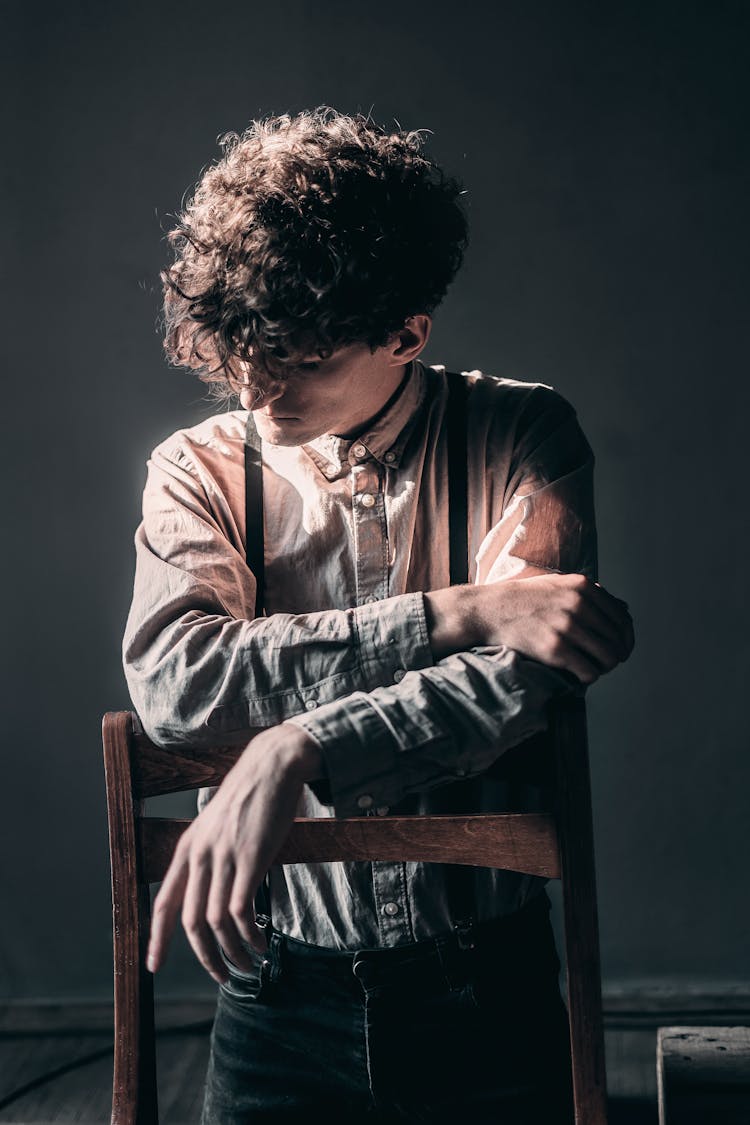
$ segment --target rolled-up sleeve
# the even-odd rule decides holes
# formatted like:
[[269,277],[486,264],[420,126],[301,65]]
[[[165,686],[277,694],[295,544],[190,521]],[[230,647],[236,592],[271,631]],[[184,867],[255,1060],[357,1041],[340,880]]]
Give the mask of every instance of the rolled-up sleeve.
[[432,663],[422,593],[408,593],[356,608],[296,614],[280,613],[253,620],[256,582],[246,563],[240,532],[210,481],[174,442],[157,448],[149,462],[143,505],[143,519],[135,534],[136,568],[133,597],[123,640],[123,664],[132,701],[148,734],[158,743],[204,746],[247,740],[252,734],[310,708],[391,682],[396,668],[419,668]]
[[[472,649],[423,668],[399,674],[398,682],[336,702],[291,720],[307,731],[321,749],[328,780],[311,784],[319,799],[332,804],[336,816],[352,816],[372,806],[391,806],[407,794],[483,772],[503,752],[545,727],[549,700],[581,686],[576,679],[503,647]],[[517,420],[513,457],[504,484],[502,514],[479,545],[476,560],[476,582],[498,581],[517,576],[529,567],[596,575],[596,537],[593,502],[593,455],[569,404],[548,387],[534,387]]]

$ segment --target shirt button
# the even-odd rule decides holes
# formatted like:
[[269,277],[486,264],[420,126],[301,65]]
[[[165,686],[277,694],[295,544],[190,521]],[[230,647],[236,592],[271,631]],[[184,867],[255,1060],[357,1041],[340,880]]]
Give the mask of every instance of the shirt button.
[[454,772],[455,772],[455,776],[460,777],[465,777],[467,773],[466,769],[461,767],[457,767]]
[[389,811],[389,806],[380,806],[376,808],[376,812],[378,816],[386,816]]
[[401,681],[407,673],[403,668],[399,668],[394,671],[393,676],[393,680],[397,683]]
[[371,795],[364,794],[357,798],[357,803],[358,807],[362,809],[367,809],[371,807],[373,803],[373,799]]
[[318,706],[318,701],[314,699],[308,699],[305,703],[306,710],[311,711],[315,710]]
[[354,454],[358,458],[362,458],[366,456],[367,452],[366,447],[361,444],[355,444],[352,450]]
[[370,595],[365,598],[365,602],[368,604],[374,603],[378,601],[379,600],[377,596],[373,595]]
[[384,458],[387,463],[392,464],[396,459],[396,454],[392,451],[390,451],[385,454]]
[[371,494],[365,493],[361,495],[360,500],[361,505],[366,508],[370,508],[375,505],[376,501],[375,497]]
[[382,912],[387,915],[392,917],[398,914],[400,909],[399,904],[395,902],[391,901],[384,904],[382,908]]

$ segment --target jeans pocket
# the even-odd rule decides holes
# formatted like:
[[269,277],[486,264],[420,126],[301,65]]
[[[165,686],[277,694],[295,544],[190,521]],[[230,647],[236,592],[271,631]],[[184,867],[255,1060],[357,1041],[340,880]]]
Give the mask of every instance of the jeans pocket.
[[220,985],[222,992],[236,1002],[251,1002],[260,999],[265,993],[268,981],[266,969],[269,964],[265,958],[245,942],[242,947],[253,964],[250,970],[240,969],[234,962],[223,947],[219,944],[219,952],[229,973],[229,980]]

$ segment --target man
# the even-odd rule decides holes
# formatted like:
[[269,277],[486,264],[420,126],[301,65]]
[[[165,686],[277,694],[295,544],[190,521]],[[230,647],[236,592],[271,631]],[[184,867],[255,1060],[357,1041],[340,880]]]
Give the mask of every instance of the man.
[[[246,744],[240,759],[183,837],[154,905],[149,967],[159,969],[179,915],[200,962],[221,985],[203,1113],[204,1123],[302,1120],[316,1109],[337,1120],[565,1121],[570,1116],[566,1030],[543,880],[483,868],[473,876],[472,942],[459,931],[444,868],[379,862],[273,866],[294,816],[347,816],[442,811],[441,796],[457,778],[473,778],[476,811],[506,808],[511,795],[488,769],[503,752],[544,727],[548,700],[595,680],[630,654],[633,632],[626,606],[596,584],[590,450],[567,403],[547,387],[467,374],[469,585],[449,585],[447,448],[448,376],[420,362],[435,310],[460,264],[467,237],[459,186],[422,155],[420,137],[325,110],[265,120],[226,140],[224,157],[205,172],[172,237],[176,260],[164,274],[167,354],[239,398],[242,406],[172,436],[152,453],[138,533],[136,584],[124,644],[124,663],[133,701],[150,736],[164,744]],[[257,584],[246,558],[244,454],[248,411],[262,448],[266,617],[255,617]],[[270,921],[259,927],[254,903],[267,871]],[[532,808],[534,790],[514,794]]]

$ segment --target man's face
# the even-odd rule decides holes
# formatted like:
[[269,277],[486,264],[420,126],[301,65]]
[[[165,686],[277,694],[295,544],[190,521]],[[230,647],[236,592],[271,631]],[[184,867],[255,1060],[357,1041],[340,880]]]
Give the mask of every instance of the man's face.
[[251,410],[260,437],[271,444],[281,446],[299,446],[327,433],[345,437],[355,436],[381,408],[399,385],[404,375],[405,363],[394,356],[392,347],[377,348],[373,353],[366,344],[350,344],[339,349],[326,359],[312,359],[291,370],[281,383],[259,377],[255,388],[241,391],[240,398],[243,409]]

